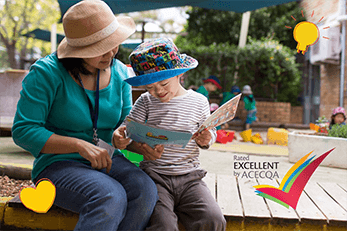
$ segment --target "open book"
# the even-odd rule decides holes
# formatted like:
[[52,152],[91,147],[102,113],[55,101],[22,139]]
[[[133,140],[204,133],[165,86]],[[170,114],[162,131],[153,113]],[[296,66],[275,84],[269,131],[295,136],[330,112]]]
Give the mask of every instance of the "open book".
[[[126,133],[128,137],[137,142],[146,143],[153,148],[158,144],[162,144],[165,146],[173,146],[181,148],[185,148],[188,142],[190,141],[194,134],[188,132],[184,132],[172,131],[159,128],[136,122],[128,118],[127,117]],[[228,101],[211,114],[199,128],[196,133],[203,131],[205,129],[209,130],[220,125],[232,120],[235,116],[237,110],[238,104],[240,100],[241,93]]]

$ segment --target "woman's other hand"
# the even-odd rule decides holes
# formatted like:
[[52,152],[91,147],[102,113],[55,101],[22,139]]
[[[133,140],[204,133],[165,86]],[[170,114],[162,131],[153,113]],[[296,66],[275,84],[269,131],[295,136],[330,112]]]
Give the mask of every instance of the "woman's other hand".
[[117,148],[121,150],[125,149],[129,144],[131,139],[130,138],[126,138],[125,132],[126,128],[127,127],[123,126],[118,128],[114,131],[112,139],[113,141],[113,145]]
[[112,160],[108,153],[106,149],[98,147],[91,143],[87,142],[83,140],[79,140],[77,143],[77,146],[79,154],[86,159],[91,162],[91,167],[97,169],[101,169],[106,168],[106,171],[108,174],[111,169],[112,164]]

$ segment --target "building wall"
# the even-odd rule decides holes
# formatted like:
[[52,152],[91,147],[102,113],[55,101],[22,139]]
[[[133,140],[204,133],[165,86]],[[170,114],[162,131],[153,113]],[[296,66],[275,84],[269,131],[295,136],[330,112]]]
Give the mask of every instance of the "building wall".
[[[329,119],[331,115],[332,109],[340,105],[339,99],[340,91],[340,65],[326,64],[321,64],[320,67],[321,88],[319,116],[325,116]],[[307,16],[307,20],[316,24],[317,24],[320,19],[323,23],[330,15],[338,13],[340,1],[338,0],[302,0],[301,5],[304,10],[304,14]],[[345,57],[345,63],[344,86],[344,104],[345,110],[347,107],[347,93],[346,89],[347,81],[347,51]],[[347,35],[345,40],[347,48]],[[313,10],[315,12],[311,18]],[[324,18],[321,20],[322,16]]]
[[[291,107],[290,103],[278,102],[271,102],[257,101],[256,105],[257,109],[257,116],[260,122],[268,122],[289,124],[303,124],[303,106],[297,106]],[[246,120],[247,112],[244,108],[244,103],[242,97],[237,110],[236,116],[240,118],[240,119],[244,121]],[[215,103],[219,104],[221,98],[215,97],[210,97],[210,103]]]
[[291,108],[290,119],[290,123],[293,124],[303,124],[303,106],[292,106]]
[[28,71],[22,70],[15,70],[13,71],[8,71],[1,73],[0,74],[0,116],[3,117],[14,117],[16,110],[17,103],[20,97],[20,92],[22,88],[22,81]]
[[[304,10],[303,11],[305,16],[307,20],[311,22],[316,23],[323,17],[327,18],[326,17],[337,12],[339,4],[339,0],[302,0],[301,2],[301,6]],[[313,17],[312,15],[313,12]]]

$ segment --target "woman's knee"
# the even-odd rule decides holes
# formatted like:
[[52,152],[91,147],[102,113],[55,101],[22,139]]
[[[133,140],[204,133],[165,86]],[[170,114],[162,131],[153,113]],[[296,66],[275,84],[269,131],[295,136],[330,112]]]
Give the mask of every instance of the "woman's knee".
[[137,172],[136,177],[132,178],[131,182],[132,186],[132,188],[136,189],[136,192],[138,192],[138,197],[142,197],[147,200],[149,201],[153,201],[155,203],[158,199],[157,187],[156,186],[154,182],[146,173],[141,170],[142,171]]

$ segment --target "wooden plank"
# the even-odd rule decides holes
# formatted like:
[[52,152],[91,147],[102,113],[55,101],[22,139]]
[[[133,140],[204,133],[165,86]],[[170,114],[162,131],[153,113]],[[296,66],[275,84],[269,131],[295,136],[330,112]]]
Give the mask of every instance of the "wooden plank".
[[339,183],[336,184],[341,188],[347,193],[347,184]]
[[[290,220],[299,221],[300,219],[296,213],[293,208],[289,207],[289,209],[271,200],[267,199],[265,199],[266,202],[269,207],[270,210],[273,218],[274,220],[278,220],[285,219]],[[265,179],[259,178],[258,181],[260,185],[264,185],[279,186],[275,180]]]
[[[299,199],[296,209],[296,211],[300,218],[301,222],[306,222],[313,223],[311,222],[318,223],[327,224],[327,219],[325,216],[306,194],[307,193],[303,192],[302,193]],[[310,182],[308,182],[308,184],[313,184]]]
[[327,218],[329,224],[338,223],[345,223],[347,220],[347,212],[343,209],[316,183],[308,183],[305,188],[304,190],[312,201],[313,201],[322,212]]
[[321,182],[323,183],[318,183],[319,186],[322,187],[325,192],[331,197],[346,211],[347,211],[347,195],[345,191],[335,183],[327,182]]
[[216,198],[216,174],[212,173],[207,173],[205,177],[204,176],[203,180],[207,185],[207,186],[209,189],[211,193],[215,200]]
[[228,216],[243,217],[244,217],[244,215],[243,210],[238,191],[237,186],[236,178],[234,176],[224,175],[217,175],[217,201],[224,215]]
[[238,182],[242,203],[244,210],[245,216],[246,218],[250,217],[259,218],[266,218],[270,219],[272,218],[269,210],[263,198],[259,196],[256,195],[254,186],[258,184],[254,178],[253,180],[247,179],[240,179],[239,177]]

